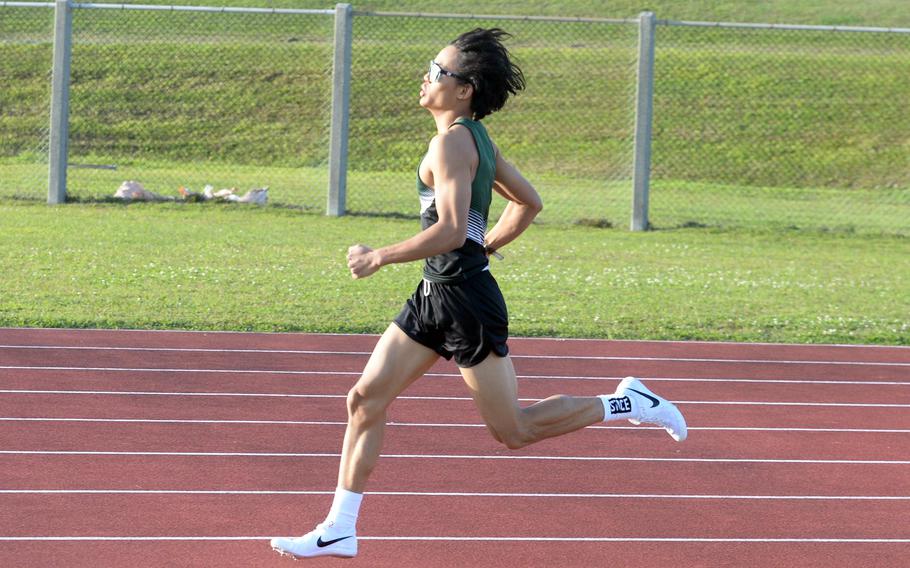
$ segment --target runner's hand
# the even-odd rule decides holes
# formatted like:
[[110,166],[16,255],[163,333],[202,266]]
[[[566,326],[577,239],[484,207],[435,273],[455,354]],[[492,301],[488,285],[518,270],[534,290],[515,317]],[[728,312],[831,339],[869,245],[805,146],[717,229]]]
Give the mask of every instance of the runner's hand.
[[351,246],[348,250],[347,263],[353,279],[365,278],[378,271],[381,266],[378,257],[372,249],[364,245],[359,244]]

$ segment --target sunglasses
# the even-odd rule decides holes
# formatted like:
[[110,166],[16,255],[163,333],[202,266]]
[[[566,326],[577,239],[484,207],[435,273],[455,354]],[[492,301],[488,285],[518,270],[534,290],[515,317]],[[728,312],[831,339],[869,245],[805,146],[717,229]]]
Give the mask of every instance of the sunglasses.
[[464,76],[444,69],[437,63],[435,61],[431,61],[429,65],[428,78],[431,83],[438,82],[441,78],[442,74],[448,76],[470,83],[470,80]]

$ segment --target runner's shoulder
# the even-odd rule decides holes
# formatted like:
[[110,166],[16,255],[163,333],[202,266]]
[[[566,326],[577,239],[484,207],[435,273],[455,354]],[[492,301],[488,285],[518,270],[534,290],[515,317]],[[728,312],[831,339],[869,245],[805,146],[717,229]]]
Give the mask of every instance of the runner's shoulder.
[[431,151],[434,145],[437,151],[446,156],[453,156],[461,159],[466,158],[476,159],[477,153],[476,145],[474,141],[473,135],[469,129],[461,125],[455,125],[455,126],[437,135],[431,143]]

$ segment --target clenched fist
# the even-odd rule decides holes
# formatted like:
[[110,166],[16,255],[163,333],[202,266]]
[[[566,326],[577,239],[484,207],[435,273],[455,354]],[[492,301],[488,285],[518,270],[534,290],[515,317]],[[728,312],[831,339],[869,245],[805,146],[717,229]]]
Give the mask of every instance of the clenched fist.
[[347,264],[353,279],[365,278],[378,271],[381,266],[378,256],[373,249],[364,245],[358,244],[352,246],[348,249],[347,260]]

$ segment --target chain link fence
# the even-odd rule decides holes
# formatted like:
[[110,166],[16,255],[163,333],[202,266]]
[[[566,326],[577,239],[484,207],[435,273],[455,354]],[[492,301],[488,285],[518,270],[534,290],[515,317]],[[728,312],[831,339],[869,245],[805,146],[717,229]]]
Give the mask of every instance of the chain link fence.
[[[862,32],[658,21],[655,52],[650,210],[651,227],[708,226],[790,227],[910,234],[910,117],[906,102],[910,87],[910,33]],[[73,13],[68,198],[79,200],[108,199],[123,180],[136,180],[155,193],[179,198],[178,189],[270,187],[270,203],[325,212],[332,96],[333,11],[104,7],[76,4]],[[484,121],[505,155],[535,183],[547,204],[540,221],[627,227],[631,215],[638,21],[452,16],[354,12],[346,211],[352,214],[417,217],[416,168],[436,127],[416,99],[428,62],[450,40],[472,27],[502,27],[514,35],[508,45],[528,78],[528,89]],[[0,198],[44,199],[47,192],[48,117],[53,34],[53,4],[0,3],[0,82],[7,86],[0,95]]]
[[[253,188],[269,187],[271,202],[324,212],[331,94],[333,12],[315,13],[110,9],[73,9],[67,193],[68,200],[109,200],[124,180],[133,180],[160,197],[181,199],[180,187],[197,193],[210,184],[214,191],[233,189],[238,196]],[[0,194],[42,199],[47,191],[47,169],[40,183],[18,183],[0,188]],[[14,128],[4,135],[0,156],[15,161],[30,132]],[[52,34],[22,49],[33,59],[50,58]],[[28,84],[48,101],[49,81],[33,64]],[[47,129],[47,104],[41,103],[30,113],[29,122]],[[53,10],[34,10],[31,19],[53,17]],[[5,23],[7,10],[0,9]]]
[[910,232],[910,34],[760,26],[708,27],[667,22],[657,27],[655,76],[651,202],[651,222],[658,227],[704,224],[807,227],[824,229]]
[[624,22],[535,20],[529,19],[482,19],[404,15],[370,15],[355,13],[353,51],[348,210],[361,213],[412,214],[416,217],[419,210],[415,187],[417,166],[437,130],[430,114],[418,104],[418,91],[431,58],[462,32],[478,27],[501,27],[514,36],[506,42],[515,60],[527,76],[527,89],[508,101],[504,109],[482,120],[507,159],[516,164],[535,184],[547,203],[542,218],[545,222],[626,222],[629,215],[637,27]]
[[42,6],[12,6],[0,8],[0,104],[0,197],[44,197],[47,193],[50,110],[50,86],[53,62],[53,37],[54,11]]

